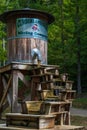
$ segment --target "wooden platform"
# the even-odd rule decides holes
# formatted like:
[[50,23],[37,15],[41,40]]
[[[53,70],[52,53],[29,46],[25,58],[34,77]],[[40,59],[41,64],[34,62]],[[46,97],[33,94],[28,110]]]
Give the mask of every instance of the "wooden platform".
[[20,127],[24,126],[24,128],[29,128],[29,127],[33,129],[35,128],[38,129],[47,129],[54,128],[55,122],[55,116],[51,115],[36,115],[28,114],[24,114],[18,113],[20,114],[11,113],[7,113],[6,116],[6,124],[9,128],[9,126],[15,126],[13,127],[18,126],[19,127],[20,125]]
[[[55,126],[55,128],[49,129],[43,129],[46,130],[85,130],[85,127],[81,126],[75,126],[69,125],[71,126],[67,125],[62,125],[64,126]],[[36,129],[27,128],[19,127],[15,127],[17,126],[13,127],[6,127],[6,124],[0,124],[0,130],[38,130]]]

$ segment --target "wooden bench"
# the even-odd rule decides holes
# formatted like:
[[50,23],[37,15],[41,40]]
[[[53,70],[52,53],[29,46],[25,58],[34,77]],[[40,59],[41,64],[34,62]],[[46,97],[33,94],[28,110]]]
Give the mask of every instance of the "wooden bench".
[[[12,125],[17,126],[31,127],[29,128],[33,127],[31,128],[43,129],[54,128],[55,122],[55,116],[51,115],[38,115],[28,114],[14,113],[7,113],[6,116],[6,125],[9,126],[14,126]],[[29,124],[31,123],[35,123],[33,125]]]

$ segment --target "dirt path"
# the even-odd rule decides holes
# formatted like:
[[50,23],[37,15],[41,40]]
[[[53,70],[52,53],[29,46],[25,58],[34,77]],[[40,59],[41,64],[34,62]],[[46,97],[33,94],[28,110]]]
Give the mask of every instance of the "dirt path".
[[82,116],[83,117],[87,117],[87,110],[76,108],[71,108],[71,115]]

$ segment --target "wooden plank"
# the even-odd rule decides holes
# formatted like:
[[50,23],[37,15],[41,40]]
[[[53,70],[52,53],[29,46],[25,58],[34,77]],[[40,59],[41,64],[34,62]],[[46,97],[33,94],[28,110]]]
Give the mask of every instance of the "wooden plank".
[[85,127],[84,126],[80,126],[68,125],[64,125],[62,126],[57,126],[56,125],[55,130],[85,130]]
[[[85,130],[85,127],[83,126],[79,126],[69,125],[65,125],[61,126],[57,125],[55,127],[50,129],[51,130]],[[13,126],[7,127],[6,124],[0,124],[0,130],[38,130],[34,128],[33,129],[29,128],[25,128],[21,126],[22,127],[18,126],[20,127],[16,126],[15,127]],[[46,130],[50,130],[48,129],[43,129]]]
[[[2,67],[0,67],[0,73],[8,72],[8,71],[16,69],[23,70],[29,70],[33,67],[37,67],[37,64],[33,64],[28,62],[24,63],[25,62],[15,62],[17,61],[13,62],[13,60],[11,63]],[[43,64],[39,65],[42,67],[59,67],[56,65],[43,65],[45,64],[41,65]]]
[[0,73],[3,73],[8,71],[11,70],[11,65],[10,64],[2,67],[0,67]]

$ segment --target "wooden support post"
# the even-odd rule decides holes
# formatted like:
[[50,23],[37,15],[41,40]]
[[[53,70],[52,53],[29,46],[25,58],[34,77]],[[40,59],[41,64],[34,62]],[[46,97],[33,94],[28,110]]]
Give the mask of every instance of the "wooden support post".
[[[2,79],[2,75],[0,73],[0,103],[3,95],[3,90]],[[1,117],[2,109],[0,109],[0,119]]]
[[3,90],[2,81],[2,75],[0,73],[0,102],[3,94]]
[[12,78],[13,76],[12,81],[12,102],[11,111],[15,113],[16,112],[17,113],[19,109],[18,108],[18,75],[17,71],[14,70],[12,73]]

